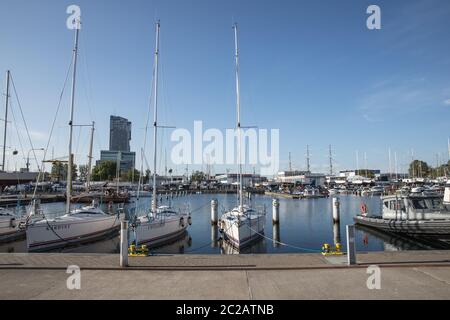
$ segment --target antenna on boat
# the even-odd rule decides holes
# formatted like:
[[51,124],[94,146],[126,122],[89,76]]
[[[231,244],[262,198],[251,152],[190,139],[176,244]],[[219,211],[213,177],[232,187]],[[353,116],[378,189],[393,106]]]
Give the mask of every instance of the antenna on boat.
[[71,201],[72,185],[72,170],[73,162],[72,147],[73,125],[73,120],[75,99],[76,79],[77,62],[78,50],[78,45],[80,24],[80,20],[77,18],[77,26],[75,29],[75,40],[73,52],[73,68],[72,81],[71,104],[70,112],[69,131],[69,156],[67,173],[66,194],[67,194],[66,199],[66,213],[70,212]]
[[160,25],[159,19],[156,24],[156,37],[155,62],[154,77],[155,81],[154,86],[154,121],[153,125],[154,137],[153,168],[153,187],[152,208],[152,212],[156,213],[157,209],[156,175],[157,157],[157,120],[158,112],[157,114],[158,98],[158,79],[159,47]]
[[5,171],[5,166],[6,146],[7,127],[8,117],[8,112],[9,102],[10,76],[10,70],[7,70],[6,75],[6,93],[5,112],[5,117],[4,122],[5,120],[4,131],[3,151],[2,160],[2,171]]
[[237,119],[238,141],[238,157],[239,179],[239,209],[242,213],[243,207],[243,188],[242,175],[241,152],[241,130],[240,107],[240,90],[239,67],[239,59],[238,36],[238,28],[237,23],[234,23],[233,30],[234,28],[235,42],[235,52],[236,74],[236,95],[237,115]]

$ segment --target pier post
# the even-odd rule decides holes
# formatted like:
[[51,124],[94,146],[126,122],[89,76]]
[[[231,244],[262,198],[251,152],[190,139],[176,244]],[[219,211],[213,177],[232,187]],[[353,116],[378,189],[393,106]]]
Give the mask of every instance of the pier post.
[[128,221],[124,220],[126,221],[121,221],[121,235],[120,242],[121,240],[120,247],[120,267],[124,268],[128,267]]
[[218,201],[217,199],[213,199],[211,202],[211,223],[212,225],[216,225],[218,222]]
[[272,203],[273,209],[273,224],[278,224],[279,222],[279,203],[278,199],[273,199]]
[[332,200],[333,220],[335,222],[339,222],[340,220],[340,203],[339,198],[335,197],[334,196]]
[[355,226],[353,225],[348,225],[346,226],[347,244],[347,259],[348,265],[355,265],[356,263],[356,255],[355,234]]

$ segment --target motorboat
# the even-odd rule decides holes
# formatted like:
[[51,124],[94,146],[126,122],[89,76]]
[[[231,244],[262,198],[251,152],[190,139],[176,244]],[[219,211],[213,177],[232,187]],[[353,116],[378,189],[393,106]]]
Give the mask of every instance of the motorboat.
[[380,229],[391,232],[418,235],[450,235],[450,207],[444,203],[441,196],[428,196],[421,193],[411,193],[407,195],[393,195],[382,197],[382,210],[381,215],[371,215],[368,211],[354,217],[355,223],[366,226]]

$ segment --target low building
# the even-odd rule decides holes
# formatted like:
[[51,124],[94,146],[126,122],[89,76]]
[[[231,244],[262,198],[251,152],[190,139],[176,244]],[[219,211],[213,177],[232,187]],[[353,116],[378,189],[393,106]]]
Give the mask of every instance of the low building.
[[135,152],[123,151],[114,151],[102,150],[101,153],[100,160],[96,161],[98,166],[101,162],[107,161],[116,162],[120,161],[120,171],[122,172],[126,172],[130,170],[135,168],[135,156],[136,156]]
[[299,184],[306,185],[321,186],[325,185],[326,181],[326,175],[319,173],[313,173],[306,171],[283,171],[278,173],[276,180],[277,182],[284,183]]
[[[244,187],[253,187],[257,184],[259,184],[267,180],[265,177],[261,177],[261,175],[257,174],[242,174],[242,182]],[[240,183],[239,182],[239,174],[233,173],[229,173],[225,174],[219,174],[215,176],[216,181],[222,184],[231,185]]]

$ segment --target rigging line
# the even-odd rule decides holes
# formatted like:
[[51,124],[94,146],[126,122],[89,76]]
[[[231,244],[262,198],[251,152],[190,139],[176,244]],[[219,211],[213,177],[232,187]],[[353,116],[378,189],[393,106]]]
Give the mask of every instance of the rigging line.
[[[189,250],[185,251],[185,253],[190,253],[194,252],[211,245],[212,244],[217,241],[219,240],[217,239],[211,241],[210,242],[203,245],[199,247]],[[229,228],[223,231],[222,234],[223,234],[232,228],[234,224],[230,224]],[[217,227],[218,229],[218,226]]]
[[321,252],[321,250],[304,248],[295,246],[278,241],[272,238],[266,236],[251,228],[250,226],[246,225],[249,229],[257,234],[262,237],[268,240],[275,242],[280,245],[292,248],[303,251],[316,252]]
[[[88,65],[88,61],[86,52],[88,52],[87,47],[87,41],[84,40],[83,36],[80,40],[80,44],[85,48],[84,51],[84,55],[82,51],[80,54],[81,59],[84,63],[85,70],[85,74],[83,74],[84,79],[83,86],[85,93],[88,107],[89,113],[91,120],[97,123],[96,118],[95,110],[92,106],[93,97],[92,90],[92,85],[91,78]],[[102,145],[100,136],[98,136],[99,145],[101,146]]]
[[147,140],[148,130],[151,114],[151,110],[153,95],[154,90],[153,90],[155,83],[155,66],[153,66],[151,86],[151,91],[149,99],[147,114],[144,132],[144,138],[143,147],[141,150],[141,162],[139,178],[138,191],[137,195],[139,200],[139,193],[142,182],[143,184],[144,168],[144,160],[146,161],[145,155]]
[[19,129],[17,125],[17,121],[16,120],[14,111],[11,102],[10,106],[10,110],[13,118],[14,123],[14,127],[16,130],[17,135],[19,143],[22,153],[23,156],[25,156],[25,154],[21,138],[19,133]]
[[[60,95],[59,100],[54,118],[52,124],[48,140],[47,139],[47,144],[45,148],[44,155],[44,159],[46,159],[47,154],[56,122],[58,114],[60,110],[61,105],[65,89],[69,78],[73,63],[73,59],[71,59],[69,65],[64,83]],[[37,181],[36,185],[34,190],[32,199],[36,199],[35,198],[37,191],[37,187],[40,181],[42,175],[43,178],[44,174],[40,174],[45,171],[45,162],[38,174]]]
[[78,155],[79,146],[81,138],[82,127],[78,127],[79,132],[78,133],[77,144],[75,150],[75,155]]
[[34,158],[36,162],[37,167],[39,168],[39,163],[38,163],[36,154],[34,148],[31,138],[28,128],[27,122],[26,122],[18,95],[13,77],[13,76],[11,73],[10,76],[12,85],[15,95],[19,108],[20,112],[26,131],[29,142],[32,149],[32,151]]

